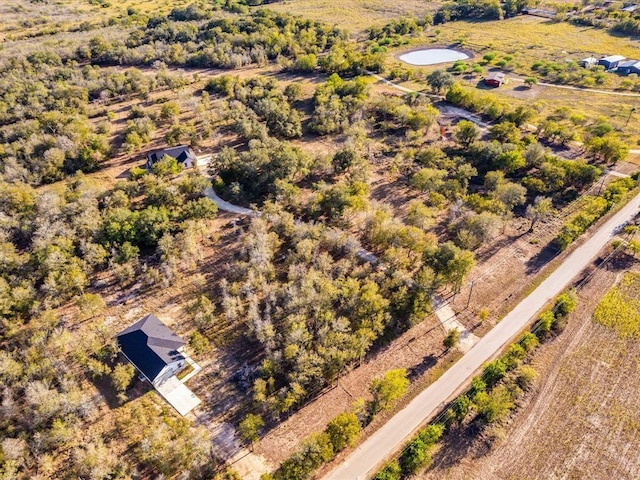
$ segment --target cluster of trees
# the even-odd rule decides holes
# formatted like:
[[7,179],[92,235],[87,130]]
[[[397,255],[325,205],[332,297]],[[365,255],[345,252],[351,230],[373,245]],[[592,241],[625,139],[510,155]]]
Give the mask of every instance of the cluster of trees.
[[[180,77],[163,71],[147,75],[135,69],[120,71],[88,65],[81,68],[73,61],[64,61],[55,53],[37,52],[22,58],[15,58],[0,66],[0,139],[2,146],[0,150],[1,170],[4,180],[25,182],[34,185],[58,181],[78,171],[89,172],[95,171],[113,150],[109,137],[111,124],[107,121],[97,124],[89,119],[92,103],[105,102],[122,95],[138,95],[144,98],[150,91],[160,88],[175,88],[185,82]],[[144,135],[136,132],[138,139],[131,137],[131,145],[141,146]],[[143,120],[133,120],[139,123]]]
[[296,188],[292,183],[305,177],[309,172],[313,159],[298,147],[286,142],[281,142],[273,138],[268,138],[264,140],[254,139],[250,141],[248,150],[239,152],[229,147],[224,147],[212,167],[222,180],[228,192],[235,198],[243,198],[251,201],[264,200],[265,196],[271,194],[275,195],[281,188]]
[[561,62],[539,60],[530,65],[532,70],[546,81],[561,84],[567,84],[576,85],[589,88],[604,84],[608,77],[603,66],[595,66],[591,68],[585,68],[580,66],[576,61]]
[[[84,429],[99,412],[86,387],[83,372],[111,396],[122,399],[134,375],[130,365],[117,362],[113,334],[97,317],[106,307],[100,294],[85,293],[95,273],[108,268],[122,281],[141,280],[148,285],[170,280],[179,267],[197,259],[201,238],[207,236],[206,220],[215,214],[215,204],[200,195],[207,182],[196,174],[187,175],[173,182],[153,174],[145,174],[140,180],[123,182],[105,194],[94,181],[79,175],[60,192],[38,191],[22,183],[0,183],[0,244],[3,252],[0,271],[0,314],[1,318],[0,389],[0,433],[3,438],[0,471],[11,478],[37,472],[57,478],[55,458],[69,453],[64,472],[85,478],[99,478],[136,472],[136,465],[142,465],[159,474],[173,474],[209,462],[209,447],[203,432],[188,431],[186,427],[145,411],[123,413],[121,433],[125,431],[133,452],[126,458],[121,456],[122,440],[96,437],[87,442]],[[82,321],[75,325],[53,308],[74,299]]]
[[432,462],[431,451],[441,438],[445,430],[444,424],[432,424],[420,430],[416,436],[405,445],[399,458],[389,462],[375,475],[374,480],[398,480],[412,476],[428,466]]
[[[504,18],[504,12],[499,1],[493,0],[457,0],[452,2],[448,2],[438,9],[432,21],[435,25],[451,21],[469,19],[500,20]],[[509,8],[515,8],[510,5],[516,5],[515,1],[511,0],[509,3]],[[526,0],[517,3],[524,3],[521,9],[526,7]]]
[[[281,138],[296,138],[302,136],[301,116],[298,110],[292,107],[292,102],[296,101],[299,94],[297,84],[292,84],[283,90],[276,79],[268,79],[264,77],[256,77],[246,80],[231,76],[225,75],[210,80],[205,88],[209,93],[223,94],[249,108],[254,112],[258,120],[266,123],[269,134]],[[251,121],[250,117],[243,116],[237,120],[245,123]],[[247,128],[243,126],[241,130],[259,131],[259,128]]]
[[289,15],[261,9],[244,16],[216,19],[202,23],[199,13],[191,14],[175,10],[170,17],[151,17],[144,27],[134,30],[125,42],[108,40],[102,37],[94,37],[84,46],[79,47],[76,53],[77,59],[103,65],[125,64],[130,65],[150,65],[157,61],[172,65],[200,67],[236,68],[251,64],[263,65],[278,58],[295,60],[296,57],[324,52],[340,39],[346,39],[346,33],[328,25],[303,19]]
[[259,408],[275,417],[288,412],[332,382],[353,363],[360,360],[383,335],[394,335],[404,330],[413,322],[420,322],[429,310],[430,301],[429,294],[437,284],[458,285],[473,265],[473,257],[451,244],[433,245],[435,239],[418,229],[397,230],[394,226],[380,225],[375,228],[378,235],[386,238],[387,247],[380,242],[377,247],[385,262],[396,263],[395,268],[373,270],[371,266],[359,258],[359,243],[340,229],[313,223],[295,222],[292,215],[267,205],[267,217],[253,220],[244,242],[244,254],[234,277],[222,282],[221,311],[231,321],[242,319],[246,321],[250,338],[259,343],[264,357],[253,385],[253,397]]
[[439,112],[429,101],[428,97],[415,94],[409,94],[402,97],[395,95],[379,97],[371,101],[367,107],[366,112],[368,121],[376,131],[385,134],[396,134],[401,133],[411,137],[413,132],[419,132],[426,133],[435,123]]
[[614,25],[613,30],[617,32],[632,36],[640,36],[640,20],[636,17],[632,18],[627,18],[620,21]]
[[367,80],[363,77],[358,77],[352,80],[343,80],[337,73],[333,73],[324,84],[317,87],[314,97],[314,111],[311,123],[312,130],[321,135],[343,132],[351,123],[351,116],[360,111],[368,97],[368,89]]

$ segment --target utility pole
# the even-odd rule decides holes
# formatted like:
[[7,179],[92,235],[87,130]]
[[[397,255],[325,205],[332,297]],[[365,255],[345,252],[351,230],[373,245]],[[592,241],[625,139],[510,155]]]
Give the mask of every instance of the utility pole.
[[470,289],[468,297],[467,304],[465,308],[467,308],[469,307],[471,298],[474,285],[474,281],[471,281],[470,285]]
[[628,117],[624,126],[624,128],[625,130],[627,126],[633,113],[636,111],[636,107],[631,107]]
[[602,180],[600,183],[597,194],[596,196],[600,196],[600,193],[604,184],[605,180],[608,175],[608,173],[606,170],[603,175]]

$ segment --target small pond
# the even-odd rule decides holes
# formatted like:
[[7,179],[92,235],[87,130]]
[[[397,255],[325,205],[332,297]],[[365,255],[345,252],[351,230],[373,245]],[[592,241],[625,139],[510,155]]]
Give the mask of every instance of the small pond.
[[434,48],[432,49],[417,50],[399,56],[400,60],[411,65],[420,66],[437,64],[451,62],[468,59],[469,56],[463,52],[451,49],[444,49]]

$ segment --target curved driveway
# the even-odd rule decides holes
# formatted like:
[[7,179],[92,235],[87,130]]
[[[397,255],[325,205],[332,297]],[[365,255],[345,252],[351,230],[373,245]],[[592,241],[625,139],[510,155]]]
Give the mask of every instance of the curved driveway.
[[639,194],[601,226],[585,243],[568,256],[562,264],[527,297],[522,301],[467,353],[437,380],[415,398],[348,456],[345,461],[324,478],[334,480],[349,480],[364,479],[373,475],[385,460],[401,449],[405,441],[438,412],[465,384],[484,363],[500,352],[502,348],[522,331],[535,317],[537,313],[544,305],[570,285],[571,281],[597,256],[600,251],[612,238],[621,225],[631,220],[637,214],[640,198]]

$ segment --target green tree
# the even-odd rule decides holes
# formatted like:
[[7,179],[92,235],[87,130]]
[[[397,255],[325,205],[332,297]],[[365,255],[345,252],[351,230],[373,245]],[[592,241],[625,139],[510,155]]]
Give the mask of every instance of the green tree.
[[370,389],[374,397],[373,404],[373,411],[376,412],[390,408],[394,402],[405,394],[409,385],[409,381],[407,377],[407,373],[405,369],[396,369],[386,372],[384,376],[373,380]]
[[461,395],[453,402],[450,408],[451,417],[458,425],[462,424],[469,412],[471,407],[471,402],[469,398],[465,395]]
[[525,216],[530,221],[529,232],[533,232],[535,225],[540,221],[544,221],[552,215],[553,208],[551,199],[539,196],[535,198],[534,203],[527,206]]
[[342,450],[347,446],[353,447],[355,444],[361,432],[361,425],[355,413],[345,412],[340,414],[336,417],[327,425],[326,432],[329,436],[335,452],[338,452]]
[[118,363],[115,367],[111,373],[111,377],[114,388],[119,393],[125,392],[128,387],[133,379],[135,375],[135,369],[131,364],[127,363]]
[[443,346],[448,350],[455,347],[458,343],[460,338],[460,331],[456,328],[453,329],[449,331],[449,332],[443,341]]
[[397,459],[392,461],[387,462],[383,468],[378,472],[374,478],[374,480],[401,480],[402,476],[402,470]]
[[425,442],[419,437],[417,437],[410,441],[408,445],[404,448],[399,460],[400,465],[404,474],[409,475],[416,473],[419,469],[427,466],[431,462],[432,458],[429,450],[431,446]]
[[81,312],[85,317],[90,318],[95,316],[102,312],[106,307],[106,303],[100,294],[85,293],[77,300],[76,304]]
[[151,169],[154,174],[160,177],[168,177],[176,175],[182,170],[182,167],[177,160],[177,159],[168,155],[164,155],[163,157],[152,165]]
[[516,206],[521,205],[525,202],[527,192],[525,187],[516,183],[510,182],[505,182],[497,188],[495,194],[498,199],[506,206],[509,211],[513,210]]
[[493,423],[500,420],[505,417],[514,406],[514,400],[512,394],[505,385],[499,385],[490,392],[482,392],[475,396],[474,401],[479,415],[488,423]]
[[430,74],[426,77],[426,81],[433,90],[439,93],[449,88],[453,85],[455,81],[453,76],[447,72],[442,70],[435,70]]
[[180,114],[180,106],[174,101],[169,101],[162,104],[160,111],[160,118],[164,120],[169,120],[174,121]]
[[627,144],[621,140],[614,134],[608,134],[601,137],[596,136],[590,139],[586,144],[587,151],[597,158],[607,163],[615,164],[619,161],[624,159],[628,156],[629,148]]
[[521,133],[516,124],[512,122],[506,121],[497,124],[490,128],[489,136],[492,140],[496,140],[500,142],[507,143],[518,143],[521,137]]
[[468,148],[480,137],[480,130],[475,123],[467,120],[462,120],[456,125],[455,134],[455,138],[463,147]]
[[252,414],[247,414],[244,418],[239,424],[238,429],[240,435],[243,440],[252,444],[259,440],[259,434],[261,430],[265,425],[263,420],[260,415]]
[[208,339],[199,332],[196,331],[190,336],[189,343],[196,355],[202,355],[209,351],[211,347]]
[[516,149],[508,151],[499,154],[495,161],[496,166],[501,169],[508,173],[512,173],[526,166],[526,161],[521,151]]

